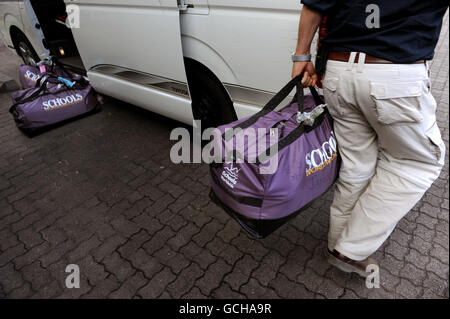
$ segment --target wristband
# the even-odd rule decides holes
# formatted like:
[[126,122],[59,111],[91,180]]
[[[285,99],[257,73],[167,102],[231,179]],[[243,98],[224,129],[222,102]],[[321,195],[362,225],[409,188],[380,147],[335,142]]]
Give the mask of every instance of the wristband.
[[295,55],[295,53],[293,53],[292,56],[292,62],[310,62],[311,60],[312,55],[311,54],[303,55]]

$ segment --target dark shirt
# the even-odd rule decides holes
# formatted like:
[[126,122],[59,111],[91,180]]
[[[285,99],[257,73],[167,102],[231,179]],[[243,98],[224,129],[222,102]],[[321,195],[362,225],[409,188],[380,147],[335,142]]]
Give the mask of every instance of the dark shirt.
[[[323,42],[328,45],[330,51],[356,51],[397,63],[411,63],[422,59],[431,60],[441,31],[443,17],[449,5],[449,0],[320,0],[302,0],[303,4],[314,10],[318,11],[327,16],[327,35]],[[371,4],[377,4],[380,10],[380,28],[368,28],[365,21],[372,12],[366,12],[366,7]]]

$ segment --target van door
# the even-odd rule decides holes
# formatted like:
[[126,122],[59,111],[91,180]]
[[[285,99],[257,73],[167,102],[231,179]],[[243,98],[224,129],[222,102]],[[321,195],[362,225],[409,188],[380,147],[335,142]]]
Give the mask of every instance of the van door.
[[76,5],[79,11],[79,28],[73,28],[72,31],[81,57],[85,66],[88,71],[100,66],[115,66],[130,70],[134,70],[160,77],[186,83],[186,79],[181,42],[178,0],[65,0],[66,5]]

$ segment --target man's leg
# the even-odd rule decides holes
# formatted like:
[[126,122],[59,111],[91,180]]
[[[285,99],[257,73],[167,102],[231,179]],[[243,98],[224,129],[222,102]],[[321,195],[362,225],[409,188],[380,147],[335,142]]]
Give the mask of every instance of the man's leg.
[[376,135],[371,127],[367,125],[362,117],[356,122],[354,114],[351,121],[336,118],[334,125],[335,132],[342,160],[342,164],[340,172],[340,176],[336,186],[333,203],[330,208],[330,225],[328,239],[328,249],[333,252],[337,241],[346,227],[352,211],[357,202],[366,189],[374,173],[377,160],[378,147]]
[[[353,208],[348,222],[335,247],[338,252],[354,260],[364,260],[378,249],[389,236],[397,224],[416,204],[439,175],[444,163],[445,146],[441,138],[435,115],[436,103],[430,92],[426,70],[419,65],[413,66],[366,66],[367,77],[354,82],[359,93],[360,105],[368,120],[378,134],[381,151],[376,174]],[[395,78],[384,76],[383,67],[387,70],[395,70]]]
[[345,256],[354,260],[364,260],[378,249],[390,235],[399,221],[408,213],[421,198],[427,189],[419,186],[380,167],[379,167],[376,174],[363,194],[359,199],[351,212],[351,216],[335,247],[336,250]]
[[330,112],[334,120],[334,129],[342,161],[339,179],[337,183],[333,202],[330,209],[330,226],[328,240],[328,249],[333,252],[336,242],[346,226],[347,222],[356,203],[367,187],[368,183],[375,173],[378,151],[377,135],[360,110],[354,107],[356,102],[352,85],[354,71],[348,69],[345,63],[335,62],[329,62],[327,73],[324,82],[324,94]]

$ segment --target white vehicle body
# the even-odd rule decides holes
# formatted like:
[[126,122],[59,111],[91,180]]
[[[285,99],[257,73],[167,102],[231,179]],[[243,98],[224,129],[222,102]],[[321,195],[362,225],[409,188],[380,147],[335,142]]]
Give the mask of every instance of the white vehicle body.
[[[259,110],[290,78],[292,64],[290,56],[296,45],[301,5],[300,0],[88,0],[65,0],[66,5],[77,5],[80,13],[80,28],[72,28],[73,37],[88,76],[94,88],[99,92],[192,125],[193,116],[192,107],[184,60],[188,58],[194,60],[206,68],[218,79],[233,103],[234,109],[238,118],[252,114]],[[46,57],[49,53],[42,44],[44,35],[36,27],[35,16],[26,9],[30,0],[0,1],[0,31],[7,46],[14,48],[14,34],[10,28],[16,28],[24,33],[40,58]]]

